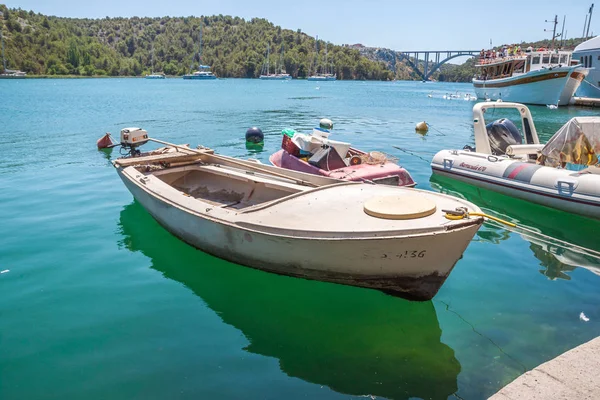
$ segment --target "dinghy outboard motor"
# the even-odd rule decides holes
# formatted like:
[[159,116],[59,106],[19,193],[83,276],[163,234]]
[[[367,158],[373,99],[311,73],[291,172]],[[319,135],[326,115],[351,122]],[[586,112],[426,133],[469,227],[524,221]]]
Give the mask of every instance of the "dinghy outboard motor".
[[120,142],[122,149],[129,150],[128,155],[132,156],[139,155],[141,152],[136,148],[144,144],[148,141],[148,136],[147,131],[140,128],[123,128],[120,133]]
[[491,149],[493,155],[505,155],[507,147],[511,145],[522,144],[522,137],[518,129],[513,122],[506,118],[502,118],[486,125],[486,129]]

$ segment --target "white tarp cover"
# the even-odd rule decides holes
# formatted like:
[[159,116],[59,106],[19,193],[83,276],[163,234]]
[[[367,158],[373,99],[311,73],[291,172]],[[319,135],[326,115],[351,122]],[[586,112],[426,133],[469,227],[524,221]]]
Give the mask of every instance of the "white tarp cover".
[[342,142],[323,138],[319,136],[297,133],[293,136],[292,140],[301,150],[313,153],[320,149],[324,144],[332,147],[335,149],[342,159],[346,158],[346,155],[351,145],[350,143]]
[[577,117],[570,120],[554,134],[542,149],[539,162],[544,165],[556,167],[560,166],[563,167],[568,163],[589,166],[599,164],[598,156],[600,156],[600,117]]

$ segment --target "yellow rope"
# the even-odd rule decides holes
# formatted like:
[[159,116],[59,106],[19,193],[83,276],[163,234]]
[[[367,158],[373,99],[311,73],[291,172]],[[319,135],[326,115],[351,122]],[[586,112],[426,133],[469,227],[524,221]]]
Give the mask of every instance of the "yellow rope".
[[514,228],[518,228],[515,230],[507,229],[507,230],[529,238],[537,240],[550,245],[558,245],[566,249],[582,255],[594,257],[600,260],[600,251],[595,250],[576,245],[541,233],[522,225],[518,225],[496,217],[484,213],[474,212],[468,212],[466,208],[461,207],[454,210],[441,210],[445,213],[445,217],[450,220],[459,220],[468,218],[470,216],[480,216],[489,219],[493,221]]
[[454,215],[447,212],[446,211],[445,217],[450,220],[458,220],[467,218],[470,216],[479,216],[487,218],[505,225],[512,227],[516,227],[516,224],[510,222],[490,215],[484,213],[474,212],[466,212],[461,215]]

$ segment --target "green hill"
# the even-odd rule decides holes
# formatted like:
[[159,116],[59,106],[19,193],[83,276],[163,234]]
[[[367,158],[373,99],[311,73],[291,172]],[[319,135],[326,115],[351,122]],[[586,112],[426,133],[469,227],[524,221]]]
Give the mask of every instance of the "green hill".
[[[286,71],[296,78],[305,77],[314,71],[315,50],[315,39],[301,32],[281,28],[264,19],[255,18],[248,21],[238,17],[224,16],[141,18],[116,18],[94,19],[64,18],[44,15],[19,9],[8,9],[5,5],[0,5],[4,17],[0,25],[4,38],[8,69],[19,69],[31,75],[140,76],[151,72],[151,50],[154,45],[154,71],[161,71],[169,75],[182,75],[189,72],[193,57],[197,51],[199,27],[203,25],[203,43],[202,62],[211,66],[218,77],[258,77],[265,59],[267,44],[271,46],[270,64],[274,67],[279,59],[282,46],[285,50],[284,64]],[[393,78],[391,71],[387,70],[385,64],[362,57],[357,50],[329,44],[328,49],[328,62],[340,79],[363,79],[388,80]],[[325,42],[319,41],[319,60],[324,59]]]

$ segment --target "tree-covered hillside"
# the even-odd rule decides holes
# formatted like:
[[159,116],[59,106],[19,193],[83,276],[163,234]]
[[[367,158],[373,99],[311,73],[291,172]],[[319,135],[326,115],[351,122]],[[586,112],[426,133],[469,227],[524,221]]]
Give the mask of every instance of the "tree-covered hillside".
[[[4,38],[8,69],[19,69],[31,75],[138,76],[150,73],[152,69],[151,53],[154,46],[154,71],[163,72],[169,75],[182,75],[190,72],[193,56],[197,67],[198,36],[201,23],[203,27],[202,63],[211,66],[218,77],[259,77],[266,55],[268,43],[271,48],[270,64],[272,73],[280,58],[280,51],[283,46],[285,69],[295,78],[307,76],[315,71],[315,39],[301,32],[283,29],[264,19],[253,18],[250,22],[238,17],[224,16],[186,17],[78,19],[47,16],[19,9],[10,9],[0,4],[3,20],[0,24]],[[340,79],[366,79],[387,80],[392,79],[392,74],[383,63],[369,60],[354,49],[329,44],[327,62]],[[325,43],[319,40],[319,63],[324,65]]]

